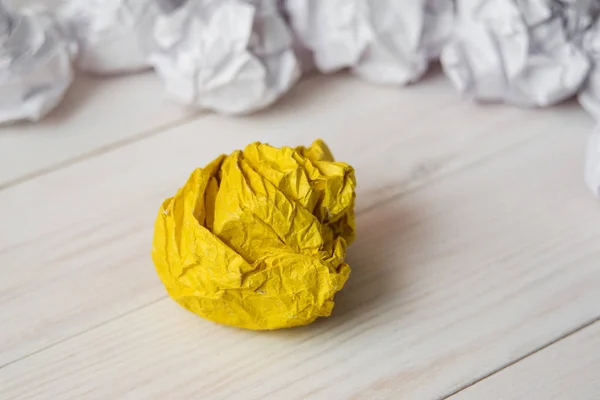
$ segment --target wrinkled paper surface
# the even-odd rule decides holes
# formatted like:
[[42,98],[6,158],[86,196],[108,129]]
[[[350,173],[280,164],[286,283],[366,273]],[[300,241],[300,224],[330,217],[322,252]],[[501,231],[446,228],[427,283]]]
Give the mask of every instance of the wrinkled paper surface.
[[578,15],[568,3],[554,0],[457,0],[458,13],[454,39],[442,52],[441,60],[446,74],[466,97],[485,102],[505,102],[523,106],[550,106],[576,94],[586,78],[591,66],[588,58],[571,39],[577,32]]
[[221,156],[205,167],[194,171],[185,185],[161,206],[156,223],[152,255],[158,273],[170,296],[187,309],[207,319],[220,323],[255,330],[265,330],[305,325],[322,316],[329,316],[334,305],[333,297],[344,285],[350,274],[350,268],[344,261],[347,246],[354,239],[355,231],[354,209],[355,195],[354,169],[345,163],[335,162],[324,142],[318,141],[308,148],[274,148],[266,144],[254,143],[228,156]]
[[[593,57],[594,63],[594,67],[588,79],[585,87],[580,93],[578,98],[580,103],[596,120],[600,125],[600,26],[599,21],[586,37],[589,41],[586,47]],[[585,173],[585,181],[589,187],[596,196],[600,196],[600,126],[596,126],[589,139],[586,158]]]
[[588,55],[592,61],[593,66],[585,85],[579,94],[578,98],[579,102],[596,120],[600,122],[600,19],[583,35],[582,46],[584,50]]
[[54,20],[48,14],[32,12],[18,12],[7,7],[0,0],[0,123],[7,123],[22,120],[38,121],[58,105],[73,79],[69,50]]
[[267,107],[287,91],[300,77],[300,66],[292,47],[292,36],[279,11],[277,0],[160,0],[161,10],[148,35],[147,51],[151,62],[165,83],[168,95],[175,100],[185,104],[229,114],[245,114]]
[[453,13],[453,0],[414,0],[408,1],[386,0],[371,1],[365,0],[284,0],[286,11],[293,29],[305,48],[313,52],[314,62],[319,70],[326,73],[349,67],[355,73],[366,80],[380,84],[402,85],[416,81],[425,73],[430,59],[437,58],[442,47],[452,33]]
[[[579,103],[586,110],[600,123],[600,3],[592,1],[586,2],[582,1],[575,4],[580,7],[575,10],[576,16],[573,20],[574,32],[573,39],[580,46],[590,59],[592,63],[592,68],[586,81],[578,96]],[[595,195],[600,197],[600,126],[597,126],[591,134],[589,139],[585,167],[585,181]]]
[[78,54],[75,61],[77,69],[97,74],[114,74],[135,72],[151,67],[141,45],[141,37],[144,24],[152,22],[157,9],[156,0],[65,0],[59,9],[58,16],[70,38],[76,41],[78,48]]

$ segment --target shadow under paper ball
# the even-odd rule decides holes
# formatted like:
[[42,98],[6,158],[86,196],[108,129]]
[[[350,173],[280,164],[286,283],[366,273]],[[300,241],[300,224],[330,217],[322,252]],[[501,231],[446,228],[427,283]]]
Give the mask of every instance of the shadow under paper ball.
[[404,283],[403,277],[409,265],[404,257],[410,250],[411,243],[400,240],[407,228],[414,223],[414,215],[411,211],[402,207],[398,197],[390,199],[384,199],[378,203],[368,202],[374,205],[365,210],[357,210],[357,237],[355,242],[349,247],[346,259],[352,270],[350,278],[343,289],[336,296],[335,300],[336,304],[331,319],[353,319],[353,315],[363,309],[372,309],[384,305],[388,299],[395,299],[402,294],[401,289]]
[[[271,331],[249,331],[227,327],[227,329],[236,329],[243,336],[265,335],[283,340],[311,340],[332,330],[336,331],[343,325],[351,326],[363,322],[363,315],[373,315],[373,310],[402,303],[403,287],[408,285],[407,269],[413,267],[405,256],[417,252],[426,251],[426,240],[416,242],[415,235],[406,235],[407,231],[418,223],[419,212],[408,207],[402,196],[381,197],[381,189],[367,193],[357,195],[363,198],[362,204],[371,204],[368,209],[356,209],[357,237],[354,243],[349,246],[346,261],[350,266],[352,271],[349,279],[344,287],[335,297],[335,306],[330,317],[320,318],[308,325]],[[377,199],[369,199],[368,196],[377,196]]]
[[[71,117],[81,111],[88,104],[88,101],[101,86],[103,78],[83,76],[76,76],[73,82],[66,92],[64,96],[56,107],[38,121],[21,120],[0,126],[12,126],[12,130],[0,131],[0,134],[6,133],[13,134],[17,130],[19,135],[27,134],[33,132],[29,129],[34,125],[44,125],[48,127],[59,126],[68,122]],[[46,135],[51,134],[53,130],[49,129]]]
[[88,104],[88,100],[102,87],[107,78],[87,75],[77,73],[71,86],[67,91],[61,103],[44,118],[41,122],[52,124],[64,123]]

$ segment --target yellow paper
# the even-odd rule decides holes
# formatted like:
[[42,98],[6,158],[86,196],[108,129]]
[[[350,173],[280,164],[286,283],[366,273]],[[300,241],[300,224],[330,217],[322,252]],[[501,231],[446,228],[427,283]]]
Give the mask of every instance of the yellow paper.
[[305,325],[322,316],[329,316],[334,305],[334,294],[342,288],[349,276],[350,268],[344,261],[347,246],[354,238],[355,177],[353,168],[344,163],[336,162],[325,144],[320,139],[307,148],[275,148],[265,144],[254,143],[228,156],[220,156],[204,168],[195,170],[182,188],[162,204],[156,221],[152,255],[159,276],[171,297],[188,310],[215,322],[249,329],[264,330]]

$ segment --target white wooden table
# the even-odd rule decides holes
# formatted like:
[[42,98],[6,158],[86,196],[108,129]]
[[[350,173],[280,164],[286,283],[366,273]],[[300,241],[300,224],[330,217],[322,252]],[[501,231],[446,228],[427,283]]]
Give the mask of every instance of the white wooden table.
[[[582,180],[584,148],[593,121],[573,102],[545,110],[522,110],[505,106],[476,106],[461,100],[441,75],[433,73],[418,85],[402,89],[375,87],[347,75],[308,78],[272,109],[250,117],[234,119],[184,110],[163,100],[161,85],[152,74],[110,79],[80,78],[62,106],[43,122],[0,128],[0,399],[438,399],[600,399],[600,203],[590,195]],[[252,332],[216,325],[189,313],[168,298],[150,259],[152,228],[159,203],[182,185],[190,172],[219,155],[258,140],[277,145],[309,144],[318,137],[325,139],[338,159],[351,163],[357,170],[358,190],[357,207],[358,239],[348,253],[353,272],[345,289],[336,297],[334,316],[305,327],[271,332]]]

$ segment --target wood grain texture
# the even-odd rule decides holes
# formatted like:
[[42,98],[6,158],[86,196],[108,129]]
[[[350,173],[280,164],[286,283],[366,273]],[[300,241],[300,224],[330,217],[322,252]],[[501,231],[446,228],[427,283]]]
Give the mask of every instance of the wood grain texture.
[[[338,157],[355,165],[359,184],[358,210],[365,210],[380,202],[529,139],[545,133],[561,120],[575,127],[589,123],[576,108],[568,106],[542,113],[535,119],[530,112],[498,106],[493,112],[456,101],[455,95],[443,78],[430,79],[410,93],[374,87],[347,76],[315,78],[302,83],[294,94],[271,111],[250,118],[236,119],[209,116],[163,133],[81,162],[0,192],[0,208],[3,222],[0,226],[0,265],[4,265],[7,278],[0,282],[0,299],[8,299],[0,314],[13,322],[0,332],[0,366],[138,307],[156,298],[159,287],[155,277],[148,269],[148,255],[155,213],[162,200],[175,192],[194,168],[205,164],[220,152],[228,152],[256,139],[279,145],[307,144],[317,137],[326,138]],[[36,288],[34,296],[22,288]],[[444,128],[435,115],[443,115]],[[15,204],[23,212],[14,212]]]
[[156,76],[151,73],[129,76],[104,78],[79,75],[62,103],[42,121],[34,124],[26,122],[0,127],[0,188],[13,185],[26,178],[30,178],[62,165],[70,163],[99,151],[105,151],[116,144],[128,141],[180,123],[189,119],[192,113],[180,106],[169,103],[164,98],[162,85]]
[[[458,101],[447,82],[434,77],[404,91],[374,87],[344,76],[310,78],[274,109],[242,120],[208,116],[81,161],[0,192],[0,269],[0,320],[9,321],[0,330],[0,398],[386,398],[436,398],[455,391],[598,316],[600,269],[598,265],[600,222],[596,203],[586,190],[581,179],[585,138],[593,123],[572,103],[546,111],[526,111],[503,107],[477,107]],[[255,140],[288,145],[304,144],[323,136],[338,157],[357,167],[359,239],[349,253],[354,275],[339,297],[334,317],[304,328],[278,332],[252,333],[213,325],[187,313],[166,297],[148,256],[155,214],[162,199],[174,193],[194,167],[203,165],[220,152],[227,152]]]
[[577,400],[593,400],[598,398],[600,394],[600,322],[597,322],[546,348],[518,363],[509,367],[450,398],[452,400],[472,400],[477,399],[502,400],[521,399],[560,400],[564,399]]

